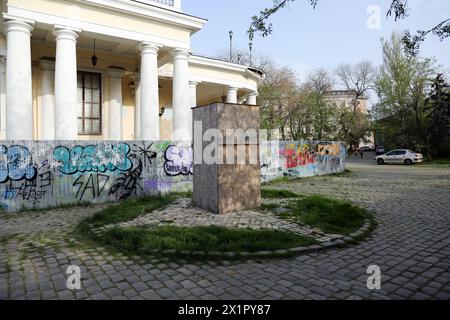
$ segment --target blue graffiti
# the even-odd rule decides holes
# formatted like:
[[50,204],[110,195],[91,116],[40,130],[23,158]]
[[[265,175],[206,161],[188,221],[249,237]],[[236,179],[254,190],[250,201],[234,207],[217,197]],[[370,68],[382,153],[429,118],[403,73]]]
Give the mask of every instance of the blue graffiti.
[[131,160],[129,159],[130,147],[127,143],[119,143],[117,144],[104,144],[84,146],[76,146],[70,149],[64,146],[56,147],[53,152],[53,156],[56,161],[60,162],[61,165],[59,169],[61,173],[72,175],[70,174],[89,172],[99,172],[103,173],[108,171],[111,172],[118,170],[123,172],[131,169],[133,165]]
[[34,180],[37,174],[37,170],[35,166],[32,162],[32,156],[29,150],[25,147],[17,145],[10,146],[9,148],[3,145],[0,145],[0,183],[3,183],[9,180],[18,181],[25,179],[28,180]]
[[5,199],[13,199],[16,195],[15,191],[13,190],[5,190],[4,192],[3,190],[2,197]]

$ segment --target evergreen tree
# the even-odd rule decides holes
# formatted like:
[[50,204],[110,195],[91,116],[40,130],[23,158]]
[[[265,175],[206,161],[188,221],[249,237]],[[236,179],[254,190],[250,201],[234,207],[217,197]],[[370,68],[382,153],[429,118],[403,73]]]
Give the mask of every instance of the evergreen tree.
[[440,74],[433,80],[432,89],[426,101],[427,106],[429,109],[429,114],[428,116],[430,121],[429,136],[433,150],[433,155],[435,156],[450,157],[450,86],[446,83],[442,74]]

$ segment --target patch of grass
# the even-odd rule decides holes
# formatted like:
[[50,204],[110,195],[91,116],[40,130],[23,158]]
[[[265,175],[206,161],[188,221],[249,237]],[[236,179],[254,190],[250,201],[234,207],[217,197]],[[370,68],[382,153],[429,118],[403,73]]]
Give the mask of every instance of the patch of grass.
[[116,228],[108,231],[100,236],[102,241],[111,246],[128,255],[147,255],[152,254],[154,250],[174,250],[177,252],[185,251],[222,252],[254,252],[268,250],[277,250],[295,247],[312,245],[318,243],[313,239],[308,237],[286,232],[263,230],[239,229],[230,229],[216,226],[196,227],[185,227],[165,226],[154,229],[136,228]]
[[259,207],[263,210],[270,211],[274,209],[278,208],[281,206],[278,204],[273,203],[269,204],[261,204],[261,207]]
[[298,221],[319,229],[326,233],[331,233],[348,235],[356,231],[362,227],[368,214],[365,210],[347,201],[327,198],[319,195],[314,195],[295,202],[295,203],[292,207],[293,212],[290,216],[294,221]]
[[450,159],[444,158],[439,159],[439,158],[437,159],[433,159],[433,161],[426,161],[418,165],[450,165]]
[[6,273],[7,273],[11,272],[12,268],[11,267],[11,263],[9,257],[5,262],[5,269]]
[[117,204],[108,207],[102,210],[91,217],[88,218],[82,221],[88,224],[95,228],[110,224],[118,223],[131,220],[139,216],[164,207],[181,196],[175,193],[174,195],[158,196],[134,198],[130,198]]
[[270,189],[261,189],[261,194],[262,198],[274,199],[289,198],[295,198],[300,197],[299,195],[293,192],[288,190]]
[[286,184],[298,182],[300,180],[311,180],[319,178],[334,177],[348,177],[354,174],[353,173],[350,169],[346,169],[342,172],[329,174],[317,176],[302,177],[286,176],[281,177],[262,183],[263,186],[277,185],[282,184]]
[[289,183],[297,179],[290,177],[286,176],[282,176],[272,180],[262,183],[262,185],[267,185],[278,184]]

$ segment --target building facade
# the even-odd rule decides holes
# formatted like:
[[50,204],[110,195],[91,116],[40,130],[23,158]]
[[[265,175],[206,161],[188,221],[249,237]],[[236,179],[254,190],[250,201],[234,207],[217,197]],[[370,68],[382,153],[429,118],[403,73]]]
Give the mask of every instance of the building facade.
[[[347,109],[353,112],[355,106],[354,102],[356,94],[356,91],[352,90],[333,90],[325,93],[325,98],[328,102]],[[365,114],[367,113],[367,103],[368,99],[365,96],[358,99],[356,106],[356,110]]]
[[[334,90],[328,91],[325,95],[325,99],[330,103],[342,108],[345,108],[352,112],[357,111],[367,115],[368,113],[367,107],[368,103],[368,97],[364,96],[358,99],[356,104],[354,103],[356,94],[356,91],[352,90]],[[365,146],[371,148],[375,148],[375,141],[374,132],[369,132],[366,137],[359,142],[358,148]],[[356,105],[356,110],[354,109]]]
[[181,7],[181,0],[2,0],[1,4],[3,32],[0,41],[0,138],[11,140],[166,140],[191,141],[192,122],[191,107],[216,102],[256,104],[257,88],[264,75],[258,70],[241,65],[195,55],[191,49],[191,36],[202,29],[207,20],[186,14]]

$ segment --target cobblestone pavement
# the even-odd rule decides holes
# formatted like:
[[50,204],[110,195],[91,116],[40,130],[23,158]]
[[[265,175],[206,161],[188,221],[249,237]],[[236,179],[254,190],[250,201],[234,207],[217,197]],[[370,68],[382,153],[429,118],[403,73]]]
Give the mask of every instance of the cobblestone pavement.
[[[304,255],[288,259],[264,260],[250,260],[242,262],[191,262],[156,259],[143,260],[138,257],[128,257],[110,254],[105,248],[82,245],[68,233],[74,223],[95,210],[86,208],[58,210],[40,213],[6,214],[0,217],[0,299],[288,299],[450,299],[450,167],[402,166],[376,166],[362,163],[350,165],[351,174],[338,177],[307,178],[300,181],[277,186],[305,194],[318,193],[351,200],[374,211],[379,225],[370,238],[357,245]],[[76,292],[66,289],[66,268],[72,264],[81,266],[82,288]],[[367,267],[374,264],[379,265],[382,273],[381,290],[372,291],[366,288]]]
[[[218,215],[193,206],[191,199],[183,198],[175,201],[167,207],[163,209],[154,211],[130,221],[108,225],[98,231],[107,230],[116,227],[139,227],[150,228],[170,225],[182,227],[211,226],[218,226],[230,228],[247,228],[257,230],[274,230],[287,231],[302,235],[311,237],[320,242],[328,242],[343,238],[345,236],[334,234],[327,234],[318,229],[310,227],[302,223],[302,225],[284,220],[277,217],[273,214],[268,212],[263,213],[258,211],[250,210],[222,215]],[[280,205],[290,199],[263,199],[263,203],[276,203]]]

